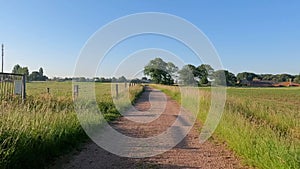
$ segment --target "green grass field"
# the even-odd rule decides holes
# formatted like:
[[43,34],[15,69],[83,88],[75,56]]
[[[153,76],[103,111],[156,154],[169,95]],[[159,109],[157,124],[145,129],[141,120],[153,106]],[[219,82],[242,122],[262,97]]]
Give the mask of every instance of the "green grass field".
[[[77,146],[88,138],[87,137],[78,120],[74,108],[72,94],[72,82],[38,82],[27,84],[27,98],[24,103],[18,99],[10,100],[1,99],[0,106],[1,111],[0,116],[0,168],[41,168],[50,162],[53,157],[60,155]],[[107,84],[95,83],[95,87],[97,104],[107,121],[112,120],[120,116],[116,108],[113,103],[111,94],[111,85]],[[130,88],[130,100],[133,101],[141,92],[144,87],[137,85]],[[47,88],[50,88],[50,93],[47,93]],[[97,127],[98,122],[92,127]]]
[[[220,123],[212,139],[215,139],[220,142],[225,141],[229,148],[232,149],[242,159],[243,163],[254,167],[268,169],[285,169],[289,168],[296,169],[300,168],[300,88],[228,88],[227,93],[227,100],[224,113]],[[203,124],[210,106],[210,92],[209,88],[200,88],[201,99],[200,104],[200,112],[193,112],[198,114],[199,119]],[[174,87],[158,85],[152,85],[162,90],[176,100],[181,101],[180,93],[178,87]],[[193,102],[191,98],[185,102]]]
[[[300,88],[228,88],[227,93],[227,100],[224,113],[221,121],[212,139],[219,142],[225,141],[229,148],[233,150],[242,160],[245,164],[259,168],[289,168],[296,169],[300,168]],[[76,147],[87,138],[77,118],[74,108],[72,97],[72,82],[39,82],[39,83],[27,83],[27,100],[23,103],[19,100],[8,100],[2,99],[0,103],[1,112],[0,129],[0,168],[40,168],[48,163],[49,159],[64,153],[71,149]],[[111,88],[116,85],[96,83],[95,87],[97,104],[99,108],[104,114],[105,120],[112,120],[120,116],[112,101]],[[199,88],[199,94],[201,95],[200,104],[200,112],[196,112],[195,106],[192,104],[197,104],[193,98],[198,93],[193,91],[189,94],[184,96],[185,99],[182,104],[195,113],[199,113],[199,121],[204,122],[210,106],[210,88]],[[155,87],[161,89],[177,101],[181,102],[181,96],[178,87],[169,86],[153,85]],[[142,90],[142,86],[135,86],[130,88],[130,100],[133,101],[139,94]],[[124,89],[124,84],[120,84],[120,100],[126,97],[121,93]],[[128,103],[124,103],[122,108],[126,108]],[[50,94],[47,93],[47,88],[50,88]],[[95,127],[100,123],[95,123]]]

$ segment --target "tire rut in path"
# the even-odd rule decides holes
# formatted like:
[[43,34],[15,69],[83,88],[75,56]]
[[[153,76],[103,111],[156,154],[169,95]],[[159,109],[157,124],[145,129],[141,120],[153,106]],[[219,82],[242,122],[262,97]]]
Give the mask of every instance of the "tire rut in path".
[[[199,131],[200,125],[196,123],[185,138],[175,147],[165,153],[152,157],[137,159],[121,157],[108,152],[89,140],[82,148],[68,155],[60,157],[50,168],[77,169],[92,169],[115,168],[173,168],[202,168],[206,169],[213,168],[211,169],[220,168],[226,169],[241,168],[249,168],[247,167],[243,167],[233,153],[226,149],[224,144],[214,143],[212,141],[208,141],[203,144],[199,144]],[[175,121],[180,109],[180,105],[175,101],[166,96],[166,107],[162,114],[155,120],[146,124],[134,122],[122,117],[110,124],[116,130],[128,136],[137,137],[147,137],[156,135],[161,133],[170,127]],[[161,96],[163,93],[155,89],[149,87],[145,87],[145,91],[137,101],[135,105],[135,109],[142,111],[151,110],[151,105],[149,101],[149,95],[153,95],[152,100],[155,104],[155,95]]]

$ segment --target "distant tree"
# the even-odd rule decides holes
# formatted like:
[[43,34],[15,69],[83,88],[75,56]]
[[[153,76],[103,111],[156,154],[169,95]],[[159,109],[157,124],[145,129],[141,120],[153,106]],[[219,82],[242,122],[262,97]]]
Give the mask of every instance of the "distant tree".
[[65,77],[64,80],[65,81],[72,81],[73,79],[69,77]]
[[207,84],[209,83],[208,78],[209,76],[213,74],[214,70],[210,65],[207,64],[203,64],[197,67],[197,74],[196,74],[199,79],[199,84],[202,85]]
[[163,77],[166,76],[166,69],[167,63],[165,62],[160,58],[155,58],[155,59],[150,61],[144,68],[144,74],[150,76],[154,82],[158,84],[163,83]]
[[260,76],[254,73],[248,72],[241,72],[243,73],[238,73],[237,76],[237,80],[241,81],[242,80],[254,81],[252,80],[259,77]]
[[100,82],[107,83],[113,82],[112,81],[112,80],[113,79],[109,78],[100,77]]
[[192,65],[193,64],[189,64],[184,67],[187,68],[192,72],[192,73],[194,77],[199,77],[200,74],[196,66]]
[[44,75],[44,73],[43,68],[40,68],[39,71],[34,71],[28,76],[28,80],[31,81],[45,81],[49,78],[48,77]]
[[79,77],[78,80],[80,82],[86,82],[88,80],[84,77]]
[[237,79],[235,75],[227,70],[219,70],[214,72],[214,82],[216,85],[220,85],[235,86],[237,82]]
[[27,80],[28,80],[29,72],[28,67],[22,67],[18,64],[13,67],[12,73],[25,75],[26,79]]
[[38,71],[33,71],[29,76],[29,81],[39,81],[40,77],[40,75]]
[[28,67],[22,67],[18,64],[14,66],[12,72],[13,73],[18,74],[22,74],[28,76],[29,74],[29,72]]
[[28,67],[23,67],[21,73],[22,74],[24,74],[27,78],[29,75],[29,71]]
[[143,83],[150,83],[151,81],[151,79],[149,79],[146,77],[142,77],[141,80]]
[[100,82],[100,78],[99,77],[95,77],[93,78],[94,82]]
[[41,77],[44,76],[44,72],[42,66],[39,70],[39,74]]
[[184,84],[185,85],[195,85],[197,83],[195,79],[195,77],[193,71],[197,70],[196,69],[192,69],[194,68],[190,65],[184,65],[182,69],[178,71],[179,77],[180,82]]
[[225,71],[226,81],[228,86],[235,86],[237,83],[237,77],[235,76],[236,75],[228,71]]
[[128,80],[123,76],[122,76],[118,78],[118,82],[126,82]]
[[106,79],[104,77],[100,77],[100,82],[105,82]]
[[295,78],[295,77],[289,74],[280,74],[275,77],[277,77],[276,80],[278,82],[286,82],[290,81],[290,80]]
[[[191,64],[187,64],[189,65],[186,65],[178,72],[180,76],[180,80],[184,83],[188,84],[192,83],[193,85],[195,82],[199,84],[197,85],[206,85],[210,83],[208,78],[214,74],[214,70],[211,66],[207,64],[203,64],[197,67]],[[193,78],[190,76],[193,75]],[[187,77],[184,77],[185,76]]]
[[142,83],[142,81],[140,79],[136,78],[131,80],[130,79],[130,83]]
[[166,71],[167,73],[164,79],[164,84],[170,85],[175,83],[174,82],[173,76],[175,76],[175,73],[179,71],[177,70],[179,70],[177,66],[175,66],[172,62],[168,62],[167,65]]
[[300,85],[300,74],[296,76],[295,75],[294,81],[295,83],[299,83]]
[[177,67],[171,62],[169,62],[167,63],[160,58],[155,58],[155,59],[150,61],[144,68],[144,74],[151,77],[151,79],[155,82],[153,83],[161,84],[165,84],[170,85],[174,83],[174,79],[173,78],[174,74],[178,71],[178,67]]
[[13,73],[17,74],[21,71],[22,67],[18,64],[14,66],[12,72]]
[[274,80],[274,75],[270,74],[263,74],[259,75],[259,76],[261,80],[272,81]]
[[113,82],[117,82],[117,78],[114,77],[110,80]]

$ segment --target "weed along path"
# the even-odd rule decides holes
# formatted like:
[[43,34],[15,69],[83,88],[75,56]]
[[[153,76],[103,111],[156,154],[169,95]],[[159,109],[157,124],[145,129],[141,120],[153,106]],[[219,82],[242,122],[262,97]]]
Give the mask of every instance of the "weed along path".
[[[202,144],[199,143],[199,130],[200,126],[196,123],[189,132],[187,136],[178,144],[173,148],[166,152],[152,157],[142,158],[130,158],[117,156],[101,148],[91,141],[84,145],[81,149],[59,159],[49,168],[80,169],[92,169],[115,168],[173,168],[202,168],[206,169],[210,168],[214,169],[219,168],[227,169],[228,168],[244,168],[233,154],[233,153],[226,149],[224,145],[209,141]],[[145,91],[137,101],[134,107],[141,112],[138,112],[133,110],[128,112],[125,116],[129,118],[122,117],[110,124],[117,131],[125,135],[137,138],[145,138],[157,135],[162,133],[172,126],[179,114],[180,106],[177,102],[171,99],[158,90],[146,87]],[[151,119],[152,121],[148,123],[135,122],[135,118],[146,121]],[[138,145],[132,145],[131,149],[139,149]],[[152,114],[142,113],[146,110]],[[149,101],[149,95],[151,102],[151,105]],[[159,151],[154,148],[153,151]]]

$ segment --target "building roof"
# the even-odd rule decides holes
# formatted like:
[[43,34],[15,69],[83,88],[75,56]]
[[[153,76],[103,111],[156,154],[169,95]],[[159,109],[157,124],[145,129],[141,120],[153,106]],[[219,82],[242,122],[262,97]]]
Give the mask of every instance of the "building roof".
[[280,83],[274,84],[275,87],[300,87],[300,84],[299,84],[292,82],[282,82]]

